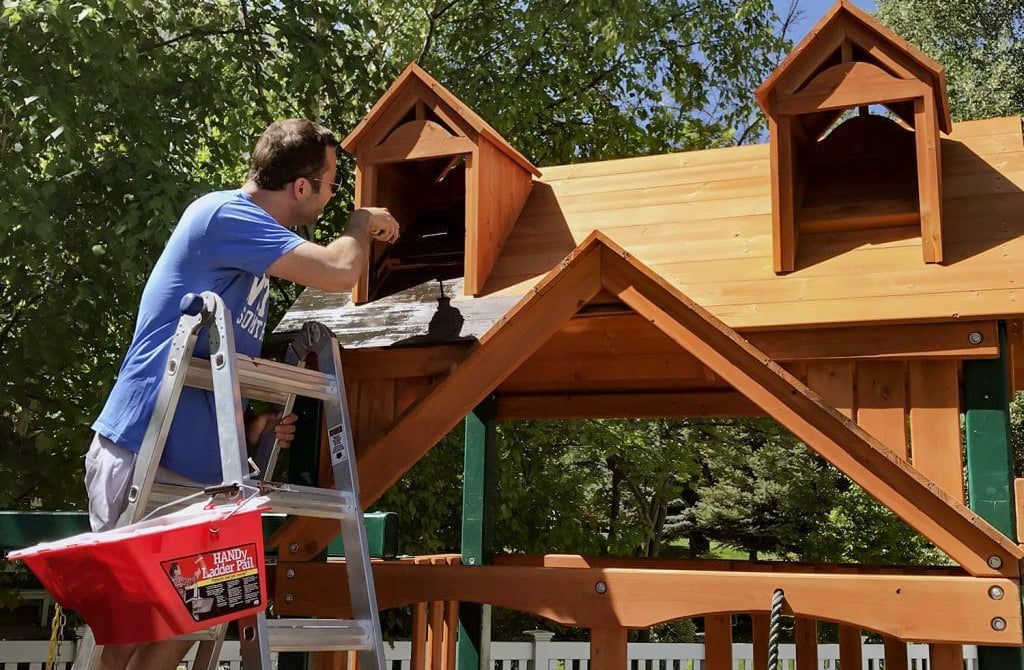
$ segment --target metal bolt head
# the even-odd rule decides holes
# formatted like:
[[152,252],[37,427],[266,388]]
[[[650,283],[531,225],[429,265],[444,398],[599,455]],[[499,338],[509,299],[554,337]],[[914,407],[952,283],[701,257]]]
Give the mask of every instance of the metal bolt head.
[[991,627],[996,631],[1002,631],[1006,630],[1007,625],[1006,620],[1001,617],[994,617],[991,622]]
[[295,574],[295,572],[294,568],[289,568],[286,570],[286,574],[287,578],[294,578]]
[[998,556],[990,556],[987,561],[990,568],[997,569],[1001,568],[1003,564],[1002,559]]
[[475,565],[476,561],[475,557],[468,557],[465,562],[469,565]]
[[983,341],[983,337],[982,333],[975,331],[969,332],[968,339],[970,344],[977,345],[981,344]]
[[294,542],[290,544],[288,548],[290,553],[294,554],[298,553],[299,549],[299,544],[296,542]]
[[607,584],[603,581],[598,581],[595,585],[595,591],[599,594],[603,594],[607,592]]
[[1003,598],[1004,594],[1003,590],[1000,586],[994,585],[988,589],[988,593],[990,597],[994,600],[999,600]]
[[286,593],[285,596],[285,602],[290,603],[294,602],[294,597],[292,593]]
[[225,356],[221,353],[217,353],[214,358],[214,363],[217,368],[223,367],[225,363]]

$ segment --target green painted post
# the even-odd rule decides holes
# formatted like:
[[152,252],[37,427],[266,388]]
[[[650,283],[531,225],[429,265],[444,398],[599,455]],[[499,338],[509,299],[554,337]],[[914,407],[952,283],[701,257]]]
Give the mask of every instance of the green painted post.
[[[464,491],[462,517],[462,562],[466,565],[483,565],[491,562],[493,551],[494,502],[497,464],[496,447],[496,401],[492,396],[480,404],[465,420]],[[459,629],[456,659],[458,670],[479,670],[489,665],[490,619],[490,606],[472,603],[459,603]]]
[[[997,359],[963,361],[964,406],[966,429],[966,454],[968,477],[968,495],[970,508],[1011,539],[1016,540],[1014,512],[1013,469],[1013,453],[1010,435],[1009,410],[1009,377],[1005,323],[999,325],[999,349],[1002,355]],[[979,647],[979,670],[1024,669],[1024,655],[1018,647]]]

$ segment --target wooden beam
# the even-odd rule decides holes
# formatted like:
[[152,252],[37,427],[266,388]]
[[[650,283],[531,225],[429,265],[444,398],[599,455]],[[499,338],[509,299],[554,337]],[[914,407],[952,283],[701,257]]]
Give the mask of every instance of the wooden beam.
[[603,253],[601,284],[701,360],[720,377],[767,411],[766,412],[974,575],[1017,575],[1017,564],[1024,556],[1022,549],[940,490],[884,445],[841,414],[821,404],[808,388],[714,317],[599,233],[595,233],[607,246]]
[[440,382],[423,398],[403,414],[394,426],[359,457],[358,464],[362,502],[365,507],[377,499],[467,414],[489,394],[563,323],[600,290],[601,249],[594,243],[577,250],[567,258],[562,267],[553,272],[480,339],[480,346],[450,375]]
[[579,394],[498,395],[498,420],[543,419],[626,418],[746,417],[762,416],[765,412],[743,396],[733,391],[694,392]]
[[[903,639],[937,642],[1018,645],[1022,635],[1018,582],[1009,579],[947,576],[832,574],[691,570],[578,568],[574,569],[492,565],[478,566],[416,564],[408,561],[375,561],[373,567],[379,607],[386,609],[425,601],[450,600],[485,603],[542,616],[562,624],[594,628],[611,627],[645,628],[667,621],[731,612],[768,613],[774,589],[783,588],[788,605],[796,616],[833,621],[871,629]],[[347,617],[348,594],[343,562],[291,564],[294,576],[277,582],[276,593],[279,614],[325,617]],[[990,623],[994,617],[1003,617],[1007,624],[1005,631],[994,631]],[[994,601],[987,593],[992,585],[1004,589],[1004,598]],[[284,593],[292,594],[292,602],[285,602]],[[596,585],[604,582],[603,593]]]
[[796,93],[776,96],[775,113],[782,115],[794,115],[844,109],[873,104],[885,104],[923,98],[932,95],[931,89],[925,84],[917,80],[897,79],[886,74],[880,68],[865,62],[855,61],[836,65],[822,72],[803,89]]
[[[748,341],[776,361],[852,359],[861,360],[916,360],[994,358],[999,357],[997,325],[995,321],[923,324],[887,325],[740,332]],[[971,344],[972,339],[979,339],[979,344]]]
[[410,121],[396,128],[382,144],[362,152],[360,158],[363,163],[375,165],[442,157],[471,153],[477,147],[474,142],[466,138],[452,135],[438,123],[426,119]]
[[410,670],[426,670],[427,648],[428,607],[426,602],[417,602],[412,604],[412,632]]

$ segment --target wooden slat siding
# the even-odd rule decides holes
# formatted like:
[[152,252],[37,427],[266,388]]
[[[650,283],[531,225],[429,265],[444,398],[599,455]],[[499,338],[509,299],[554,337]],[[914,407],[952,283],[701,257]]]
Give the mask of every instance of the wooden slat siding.
[[959,502],[964,503],[963,467],[960,422],[959,363],[955,361],[914,361],[909,363],[909,393],[912,464],[916,468]]
[[730,615],[726,614],[704,616],[705,632],[705,670],[732,670],[732,620]]
[[600,289],[600,248],[593,244],[575,252],[560,271],[538,286],[535,293],[521,301],[493,328],[481,338],[481,345],[456,371],[432,388],[429,394],[405,413],[394,427],[361,456],[358,463],[364,507],[373,502],[517,367]]
[[[448,599],[463,602],[481,602],[542,616],[562,624],[589,628],[614,626],[645,628],[666,621],[734,611],[768,613],[774,589],[783,588],[788,602],[798,616],[859,626],[866,621],[879,633],[952,644],[1007,644],[1021,637],[1020,587],[1014,580],[960,576],[867,574],[832,569],[829,573],[787,572],[784,565],[775,570],[749,572],[722,570],[674,570],[643,568],[558,568],[511,565],[491,566],[427,565],[404,561],[379,561],[372,564],[380,609],[406,606],[416,602]],[[295,575],[289,582],[294,601],[280,604],[281,614],[325,617],[344,616],[348,599],[343,563],[293,563]],[[995,615],[1007,619],[1007,631],[994,631],[989,623]],[[991,600],[986,590],[992,586],[1002,587],[1007,595],[1000,601]],[[595,582],[606,581],[607,595],[595,594]]]
[[444,601],[430,601],[428,605],[427,634],[426,646],[428,651],[427,656],[427,670],[443,670],[443,654],[445,646],[444,635]]
[[591,628],[590,655],[589,667],[593,670],[619,670],[628,667],[627,652],[627,632],[625,628],[614,626]]
[[574,394],[502,395],[499,387],[497,414],[498,420],[549,419],[633,418],[753,417],[764,416],[764,411],[738,393],[730,391],[706,392],[603,394]]
[[963,650],[962,645],[956,644],[933,644],[929,644],[929,670],[960,670],[964,669]]
[[854,366],[853,362],[837,361],[828,361],[824,362],[808,362],[808,387],[820,395],[824,402],[849,418],[853,418],[854,398]]
[[393,349],[385,348],[363,349],[342,349],[342,361],[346,382],[362,379],[407,378],[449,373],[470,354],[470,347],[464,344],[453,344],[411,348]]
[[811,618],[796,616],[795,624],[796,670],[818,670],[818,654],[817,621]]
[[890,635],[883,635],[885,663],[886,670],[909,670],[908,661],[908,651],[906,642]]
[[1014,484],[1015,516],[1016,536],[1019,540],[1024,539],[1024,478],[1014,478]]
[[[763,613],[751,613],[752,623],[753,670],[768,670],[770,621],[770,615]],[[778,670],[776,667],[769,670]]]
[[395,399],[394,412],[393,416],[398,416],[405,412],[409,407],[423,396],[431,386],[432,381],[432,377],[409,377],[411,378],[395,379]]
[[863,663],[862,658],[862,653],[861,630],[859,627],[841,624],[839,627],[840,663],[842,667],[858,669],[862,668]]
[[[477,210],[475,247],[471,253],[467,247],[467,267],[465,289],[466,295],[477,295],[481,292],[508,236],[517,220],[529,193],[529,189],[522,186],[532,184],[532,175],[486,139],[481,139],[477,153],[480,174],[478,178],[480,199]],[[467,217],[467,225],[473,225],[471,220]]]
[[427,631],[428,611],[426,602],[417,602],[412,607],[412,631],[411,654],[410,670],[426,670],[427,660]]
[[908,454],[906,435],[906,364],[898,362],[858,362],[856,366],[856,420],[858,425],[903,459],[907,460]]
[[329,651],[327,652],[317,652],[313,654],[313,664],[314,670],[348,670],[348,651]]
[[914,101],[915,131],[915,143],[917,158],[917,166],[923,259],[927,263],[941,263],[943,259],[942,211],[941,157],[937,113],[933,96],[926,96]]
[[[831,412],[811,397],[805,387],[696,304],[632,259],[599,233],[594,235],[607,245],[603,255],[602,284],[699,358],[724,379],[761,406],[784,426],[966,568],[973,574],[994,574],[987,560],[991,550],[1013,560],[1022,555],[1021,549],[949,497],[931,489],[926,481],[907,463],[842,416]],[[969,540],[959,532],[951,532],[951,523],[977,539]]]
[[[375,203],[377,184],[377,167],[375,166],[356,163],[355,176],[354,207],[359,208]],[[362,273],[351,293],[352,302],[356,304],[364,303],[368,300],[369,292],[369,262]]]

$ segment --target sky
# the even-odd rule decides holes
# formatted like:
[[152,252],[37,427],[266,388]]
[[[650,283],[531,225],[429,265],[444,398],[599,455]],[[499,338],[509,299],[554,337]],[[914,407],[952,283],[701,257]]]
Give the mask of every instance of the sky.
[[[791,38],[797,43],[836,1],[834,0],[799,0],[798,8],[802,13],[798,21],[793,28]],[[875,12],[875,0],[853,0],[855,5],[869,12]],[[788,10],[791,0],[773,0],[776,12],[782,15]]]

